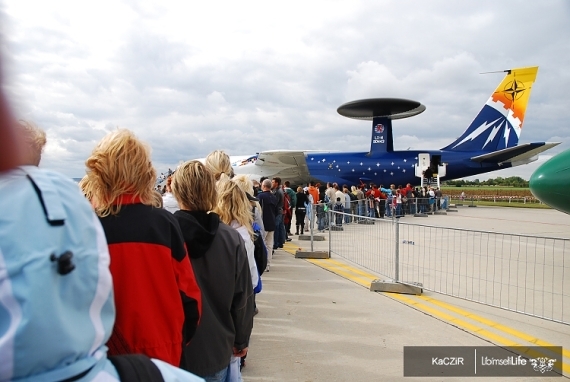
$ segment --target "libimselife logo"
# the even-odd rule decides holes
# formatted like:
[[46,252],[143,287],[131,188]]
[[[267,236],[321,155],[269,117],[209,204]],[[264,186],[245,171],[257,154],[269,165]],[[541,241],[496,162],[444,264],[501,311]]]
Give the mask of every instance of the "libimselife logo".
[[383,124],[377,124],[376,126],[375,124],[374,131],[376,133],[383,133],[384,129],[384,128]]
[[556,359],[551,359],[547,357],[537,357],[539,358],[529,359],[529,360],[532,365],[534,370],[538,372],[544,373],[548,371],[552,371],[554,364],[556,361]]

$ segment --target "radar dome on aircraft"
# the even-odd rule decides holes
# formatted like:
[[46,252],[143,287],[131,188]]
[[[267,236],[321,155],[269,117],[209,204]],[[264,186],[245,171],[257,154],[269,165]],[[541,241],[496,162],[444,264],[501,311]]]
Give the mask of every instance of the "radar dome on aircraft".
[[532,194],[542,202],[560,211],[570,214],[570,199],[568,196],[570,188],[570,149],[555,156],[543,164],[532,174],[529,184]]

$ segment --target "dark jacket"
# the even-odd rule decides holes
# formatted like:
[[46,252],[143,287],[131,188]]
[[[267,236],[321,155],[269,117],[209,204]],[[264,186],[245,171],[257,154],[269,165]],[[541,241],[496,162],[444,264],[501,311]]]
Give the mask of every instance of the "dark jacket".
[[202,317],[192,341],[184,349],[181,364],[182,368],[200,376],[211,375],[229,366],[233,346],[240,350],[247,347],[253,324],[254,302],[250,271],[244,242],[237,230],[221,222],[215,213],[180,211],[173,213],[180,225],[195,274],[202,293]]
[[265,231],[268,232],[275,231],[275,219],[277,212],[277,200],[275,196],[272,192],[268,191],[264,191],[259,193],[257,197],[262,208],[262,217]]
[[309,202],[308,196],[304,193],[302,192],[298,192],[296,195],[296,203],[295,208],[305,208],[305,204],[308,204]]

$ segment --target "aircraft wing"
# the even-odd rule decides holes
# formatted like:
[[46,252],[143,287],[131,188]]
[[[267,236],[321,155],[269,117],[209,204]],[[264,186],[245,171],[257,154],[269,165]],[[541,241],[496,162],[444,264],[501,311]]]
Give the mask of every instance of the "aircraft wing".
[[310,176],[306,160],[306,151],[288,150],[270,150],[270,151],[259,152],[255,166],[258,173],[265,174],[269,177],[279,176],[283,181],[288,180],[293,184],[297,184],[308,183]]
[[472,157],[470,159],[476,162],[485,163],[495,163],[499,164],[508,163],[512,163],[516,165],[525,163],[529,163],[537,159],[538,154],[551,148],[557,146],[561,142],[536,142],[534,143],[528,143],[519,145]]

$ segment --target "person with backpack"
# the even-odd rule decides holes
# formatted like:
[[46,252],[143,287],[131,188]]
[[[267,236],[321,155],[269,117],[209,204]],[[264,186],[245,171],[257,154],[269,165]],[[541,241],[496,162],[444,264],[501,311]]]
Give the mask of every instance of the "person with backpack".
[[[113,282],[110,270],[110,256],[103,228],[92,207],[73,181],[68,177],[53,171],[30,166],[24,166],[0,175],[0,262],[9,270],[1,282],[5,286],[0,304],[0,332],[1,354],[0,380],[67,381],[203,381],[203,379],[163,361],[146,356],[129,354],[109,356],[106,344],[110,337],[114,326],[116,309],[113,294]],[[139,305],[145,303],[138,300],[132,300]]]
[[296,235],[302,235],[305,231],[305,220],[307,208],[310,204],[308,196],[303,190],[303,188],[299,186],[297,189],[295,210],[296,224]]
[[293,213],[297,203],[295,191],[291,188],[290,183],[288,180],[284,182],[284,191],[289,197],[289,201],[291,217],[288,222],[285,226],[286,230],[288,236],[292,236],[291,230],[292,218]]
[[277,202],[275,195],[271,191],[271,181],[268,179],[264,179],[261,184],[262,190],[257,196],[260,205],[262,209],[262,214],[263,224],[265,231],[265,241],[268,253],[267,256],[267,265],[265,271],[269,271],[273,254],[274,242],[274,233],[276,226]]
[[290,228],[292,220],[293,206],[289,195],[283,187],[283,194],[284,198],[283,205],[283,222],[285,229],[285,241],[288,242],[292,240],[289,236],[291,235]]
[[336,200],[335,204],[333,205],[333,209],[335,212],[335,223],[336,227],[342,229],[343,218],[343,214],[345,209],[345,202],[340,198],[342,197],[337,197]]

